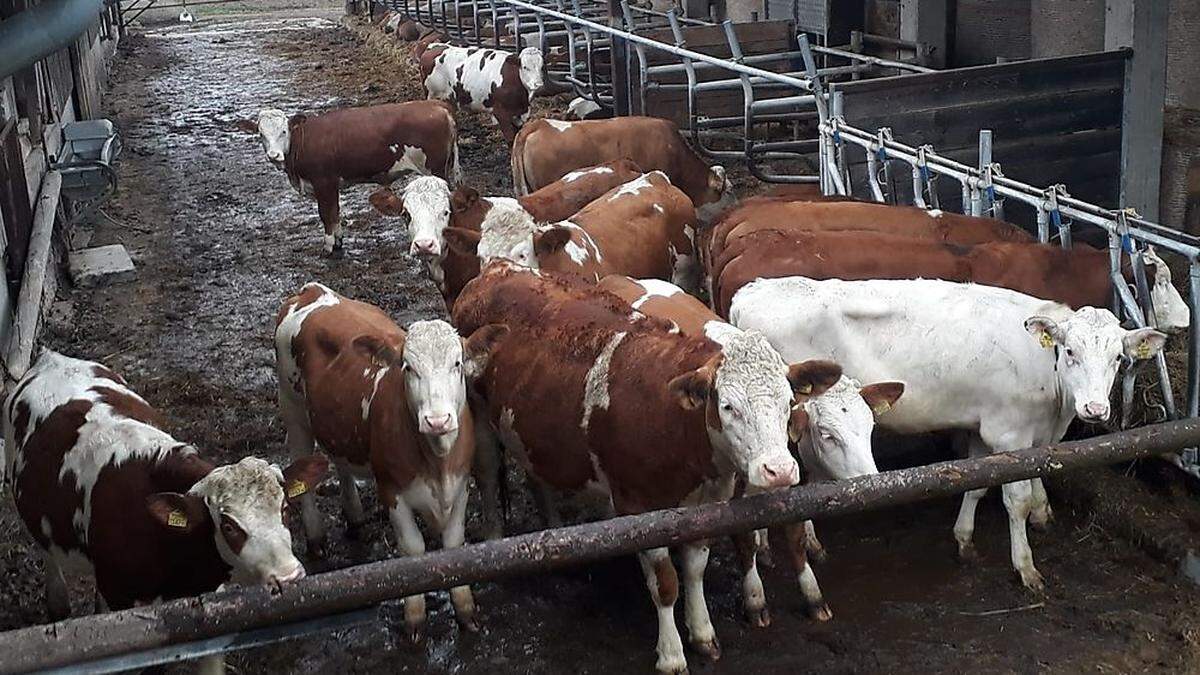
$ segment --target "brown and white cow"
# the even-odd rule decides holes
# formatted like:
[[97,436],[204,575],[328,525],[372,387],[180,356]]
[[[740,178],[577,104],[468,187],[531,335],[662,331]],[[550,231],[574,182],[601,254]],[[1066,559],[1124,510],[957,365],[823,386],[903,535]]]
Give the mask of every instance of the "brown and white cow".
[[219,467],[201,457],[194,448],[166,433],[161,415],[129,387],[123,378],[99,363],[79,360],[46,349],[14,387],[4,408],[8,472],[16,508],[31,535],[45,553],[46,597],[50,618],[60,619],[70,615],[70,601],[62,570],[92,571],[100,598],[114,610],[213,591],[225,583],[282,585],[304,577],[306,571],[292,551],[292,538],[283,520],[287,502],[321,483],[328,464],[322,456],[303,457],[285,469],[253,457]]
[[[883,382],[865,385],[842,375],[837,383],[819,396],[806,395],[793,402],[789,431],[808,480],[841,480],[878,473],[872,451],[871,439],[876,416],[887,411],[903,393],[904,385],[898,382]],[[720,345],[742,332],[722,319],[700,301],[675,285],[656,279],[637,280],[614,274],[601,280],[598,286],[629,303],[632,308],[651,317],[670,322],[685,335],[708,338]],[[815,619],[828,620],[832,614],[822,598],[816,578],[808,562],[808,555],[821,560],[826,553],[817,538],[811,520],[800,524],[785,526],[784,532],[801,587]],[[766,529],[734,538],[744,573],[743,585],[745,612],[752,623],[762,626],[770,622],[754,551],[769,552]]]
[[544,59],[541,51],[535,47],[528,47],[515,54],[503,50],[478,47],[458,47],[445,43],[433,43],[419,56],[422,78],[428,98],[451,102],[471,111],[490,113],[498,125],[506,143],[511,144],[516,132],[526,123],[531,99],[544,84]]
[[[366,519],[354,479],[372,475],[378,487],[380,505],[386,510],[402,554],[422,555],[426,546],[415,517],[419,512],[449,548],[463,545],[469,476],[475,452],[474,419],[467,404],[466,385],[486,364],[491,345],[507,331],[503,326],[484,326],[464,341],[445,321],[417,321],[402,331],[385,313],[372,305],[344,298],[321,284],[309,283],[284,303],[277,317],[275,337],[281,414],[286,428],[288,449],[296,456],[311,455],[315,440],[333,458],[339,477],[344,516],[355,531]],[[327,534],[312,494],[301,499],[305,533],[311,550],[321,554]],[[477,630],[474,601],[468,585],[449,591],[458,621],[466,630]],[[425,620],[424,595],[405,598],[405,621],[412,638],[418,639]]]
[[640,169],[629,160],[621,160],[571,173],[532,194],[514,200],[508,197],[482,197],[472,188],[460,185],[452,191],[449,185],[436,177],[423,177],[412,180],[399,195],[385,187],[371,194],[370,201],[381,214],[397,217],[408,214],[411,239],[410,254],[422,257],[432,278],[441,290],[448,305],[452,304],[464,285],[479,273],[478,257],[472,252],[462,253],[449,249],[442,232],[448,227],[478,231],[494,204],[515,204],[526,210],[536,220],[553,222],[568,219],[586,205],[610,190],[641,175]]
[[293,187],[301,194],[315,197],[325,232],[324,247],[328,254],[342,247],[339,193],[342,186],[358,183],[390,184],[402,175],[413,173],[439,176],[455,184],[459,176],[457,129],[451,106],[437,101],[415,101],[405,103],[341,109],[311,116],[299,114],[289,117],[282,111],[273,108],[261,111],[256,122],[241,120],[238,128],[259,134],[268,159],[277,167],[285,171]]
[[[1087,306],[1104,306],[1112,297],[1113,289],[1108,252],[1079,243],[1069,249],[1033,242],[986,242],[967,246],[874,232],[785,232],[761,230],[736,239],[715,263],[714,305],[725,315],[736,292],[756,279],[801,276],[817,280],[835,278],[844,280],[933,278],[1003,287],[1047,300],[1059,301],[1075,309]],[[1146,253],[1148,279],[1158,328],[1172,333],[1187,327],[1191,312],[1177,289],[1171,284],[1169,267],[1151,251]],[[1132,270],[1126,264],[1126,278],[1132,279]]]
[[432,44],[445,42],[448,38],[447,35],[435,29],[428,29],[420,34],[416,40],[411,52],[411,58],[413,62],[419,66],[422,57],[425,52]]
[[603,120],[567,121],[544,119],[529,122],[517,136],[512,149],[512,172],[516,195],[528,194],[574,170],[628,157],[645,171],[661,170],[690,198],[704,223],[733,204],[735,199],[723,167],[709,165],[687,145],[675,124],[665,119],[634,116]]
[[[575,491],[594,486],[608,495],[618,515],[731,498],[738,475],[754,486],[765,489],[796,484],[799,469],[787,449],[787,424],[793,392],[819,393],[839,379],[840,367],[824,360],[787,365],[757,333],[736,335],[724,346],[668,330],[661,321],[631,320],[632,310],[610,294],[575,277],[510,269],[501,275],[485,272],[465,288],[454,308],[454,322],[464,335],[496,321],[505,321],[512,332],[497,347],[478,385],[499,439],[538,479],[560,490]],[[658,670],[670,673],[685,672],[687,665],[673,611],[680,583],[666,547],[641,552],[639,556],[659,618]],[[686,625],[694,648],[714,659],[720,654],[703,593],[703,575],[708,555],[707,542],[683,545]],[[509,292],[516,276],[524,287],[569,285],[575,301],[557,304],[555,312],[544,311],[546,294]]]
[[691,202],[662,172],[655,171],[615,188],[586,206],[569,221],[538,223],[523,208],[495,203],[482,224],[482,232],[451,228],[443,231],[448,243],[464,252],[475,250],[481,261],[508,260],[527,267],[574,273],[594,282],[610,274],[669,280],[685,288],[695,288],[698,272],[692,241],[697,216]]

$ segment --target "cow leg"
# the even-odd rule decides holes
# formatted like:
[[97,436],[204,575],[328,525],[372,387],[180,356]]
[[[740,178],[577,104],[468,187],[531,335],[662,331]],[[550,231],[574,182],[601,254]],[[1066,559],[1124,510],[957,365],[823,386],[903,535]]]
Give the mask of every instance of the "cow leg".
[[62,571],[55,557],[47,551],[44,555],[44,578],[47,612],[51,621],[58,621],[68,618],[71,614],[69,591]]
[[[965,492],[962,503],[953,530],[958,547],[958,556],[961,561],[967,562],[975,560],[979,557],[972,540],[975,526],[975,514],[979,501],[985,496],[988,489],[987,487]],[[972,433],[965,436],[967,447],[967,456],[972,457],[984,456],[990,453],[990,449],[977,434]],[[956,448],[962,444],[963,435],[956,435],[955,440]]]
[[[389,510],[389,518],[395,534],[399,550],[406,556],[419,556],[425,552],[425,542],[415,520],[414,514],[410,506],[397,496],[393,496],[394,504]],[[405,621],[412,642],[420,641],[426,617],[425,598],[423,594],[404,597]]]
[[657,610],[659,624],[656,667],[659,672],[673,674],[686,673],[687,667],[682,641],[675,622],[674,605],[678,595],[678,578],[667,548],[662,547],[639,552],[638,556],[646,579],[647,586]]
[[[283,377],[281,377],[279,392],[280,409],[286,432],[285,444],[291,458],[296,459],[311,455],[315,448],[314,438],[308,424],[307,413],[303,402],[296,400],[296,396],[289,391]],[[315,490],[311,489],[299,497],[302,523],[308,552],[314,558],[325,558],[327,533],[322,515],[317,507]],[[341,489],[345,490],[344,484]]]
[[518,128],[514,120],[512,113],[501,109],[494,109],[494,115],[500,131],[505,140],[507,146],[511,149]]
[[342,240],[340,216],[340,200],[337,180],[330,181],[324,179],[313,181],[313,192],[318,204],[319,215],[324,227],[324,250],[327,255],[331,255],[342,247]]
[[1053,521],[1053,512],[1050,506],[1044,484],[1041,478],[1033,478],[1031,482],[1032,492],[1031,496],[1032,500],[1029,522],[1035,529],[1041,531],[1046,530]]
[[681,547],[684,580],[685,622],[688,628],[690,644],[700,653],[714,661],[720,659],[720,648],[708,610],[703,588],[704,574],[708,561],[710,549],[706,541],[687,543]]
[[769,539],[769,528],[763,528],[756,531],[757,550],[756,557],[756,564],[768,568],[772,568],[774,564],[772,552]]
[[[450,518],[441,532],[443,548],[448,549],[460,547],[465,543],[465,520],[468,497],[468,491],[464,488],[459,494],[455,501]],[[461,628],[470,632],[477,632],[479,628],[476,615],[476,607],[470,586],[464,585],[451,588],[450,595],[456,618]]]
[[766,604],[764,588],[757,567],[757,556],[762,546],[760,536],[766,529],[733,535],[733,539],[743,577],[743,604],[746,617],[753,627],[767,627],[770,623],[770,615]]
[[536,507],[541,514],[548,529],[563,527],[563,520],[557,504],[557,500],[551,488],[539,479],[527,473],[527,482],[531,491]]
[[353,539],[359,539],[366,519],[357,482],[352,474],[348,461],[337,461],[336,466],[339,482],[339,488],[342,504],[342,509],[347,525],[347,536]]
[[1027,480],[1002,485],[1003,501],[1009,516],[1011,554],[1013,566],[1020,576],[1024,586],[1036,593],[1042,593],[1044,589],[1044,580],[1034,566],[1032,552],[1027,537],[1026,522],[1030,515],[1033,502],[1031,481]]
[[197,664],[196,671],[198,675],[222,675],[226,672],[225,663],[225,659],[223,654],[216,654],[203,657],[197,660]]
[[804,525],[806,540],[806,548],[809,558],[817,562],[823,562],[828,556],[827,552],[817,537],[814,524],[812,520],[805,520]]
[[815,575],[807,558],[806,530],[803,523],[792,523],[785,526],[786,537],[798,576],[798,582],[808,607],[809,618],[819,621],[827,621],[832,619],[832,612],[824,599]]
[[472,472],[479,490],[483,520],[483,535],[486,540],[496,540],[503,537],[503,517],[500,499],[500,482],[504,480],[504,466],[498,442],[493,431],[486,422],[482,414],[476,414],[474,428],[476,444],[476,453]]

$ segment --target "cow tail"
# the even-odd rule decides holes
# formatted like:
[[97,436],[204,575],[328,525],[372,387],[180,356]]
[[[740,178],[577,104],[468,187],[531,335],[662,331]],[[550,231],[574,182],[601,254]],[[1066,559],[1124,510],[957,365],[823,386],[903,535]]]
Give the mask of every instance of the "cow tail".
[[524,150],[528,127],[519,132],[515,137],[511,150],[511,167],[513,182],[514,192],[517,197],[527,196],[529,193],[528,183],[525,175],[524,158]]
[[507,453],[502,443],[497,443],[497,453],[499,456],[499,466],[498,487],[500,506],[502,527],[502,531],[508,531],[509,515],[511,501],[511,497],[508,479],[507,460]]
[[463,178],[460,162],[456,123],[452,114],[451,116],[452,140],[450,152],[449,166],[447,172],[450,178],[450,184],[452,188],[462,184]]

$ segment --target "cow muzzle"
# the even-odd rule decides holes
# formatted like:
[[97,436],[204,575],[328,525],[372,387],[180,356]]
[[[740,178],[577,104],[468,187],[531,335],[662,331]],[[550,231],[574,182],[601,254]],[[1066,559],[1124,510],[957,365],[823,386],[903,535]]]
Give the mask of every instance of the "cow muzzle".
[[765,489],[789,487],[796,484],[799,480],[799,469],[796,461],[789,456],[784,458],[767,460],[760,463],[751,473],[749,477],[750,484],[756,487]]
[[423,257],[434,257],[440,254],[438,243],[435,239],[415,239],[410,246],[410,254],[414,256]]
[[1085,404],[1077,411],[1077,415],[1084,421],[1089,422],[1103,422],[1108,420],[1110,416],[1111,410],[1108,402],[1102,401],[1093,401]]
[[440,436],[454,431],[456,427],[453,415],[447,413],[436,415],[424,415],[421,420],[422,432],[426,434]]
[[280,575],[271,574],[270,579],[271,584],[278,590],[282,590],[283,585],[298,581],[306,576],[306,571],[302,564],[297,563],[296,567],[290,572]]
[[283,153],[276,151],[272,151],[267,153],[268,159],[277,167],[282,167],[285,162],[285,157]]

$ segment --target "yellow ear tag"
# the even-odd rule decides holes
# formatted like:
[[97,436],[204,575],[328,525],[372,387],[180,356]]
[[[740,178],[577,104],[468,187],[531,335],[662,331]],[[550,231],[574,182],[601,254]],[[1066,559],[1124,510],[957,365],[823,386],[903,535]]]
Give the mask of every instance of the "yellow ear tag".
[[890,410],[891,406],[889,402],[885,401],[881,401],[872,408],[873,413],[878,416],[883,414]]
[[304,494],[308,491],[308,486],[302,481],[294,480],[288,486],[286,494],[289,499],[293,499]]
[[811,394],[813,387],[811,383],[806,383],[799,389],[799,393],[804,394]]
[[1138,346],[1135,355],[1137,359],[1142,360],[1148,359],[1151,355],[1151,348],[1148,341],[1143,340]]
[[176,510],[171,510],[168,515],[167,522],[168,526],[178,528],[186,528],[188,524],[188,520],[186,515],[184,512]]
[[1040,343],[1043,348],[1050,348],[1054,345],[1054,341],[1052,337],[1046,331],[1042,331],[1040,339]]

